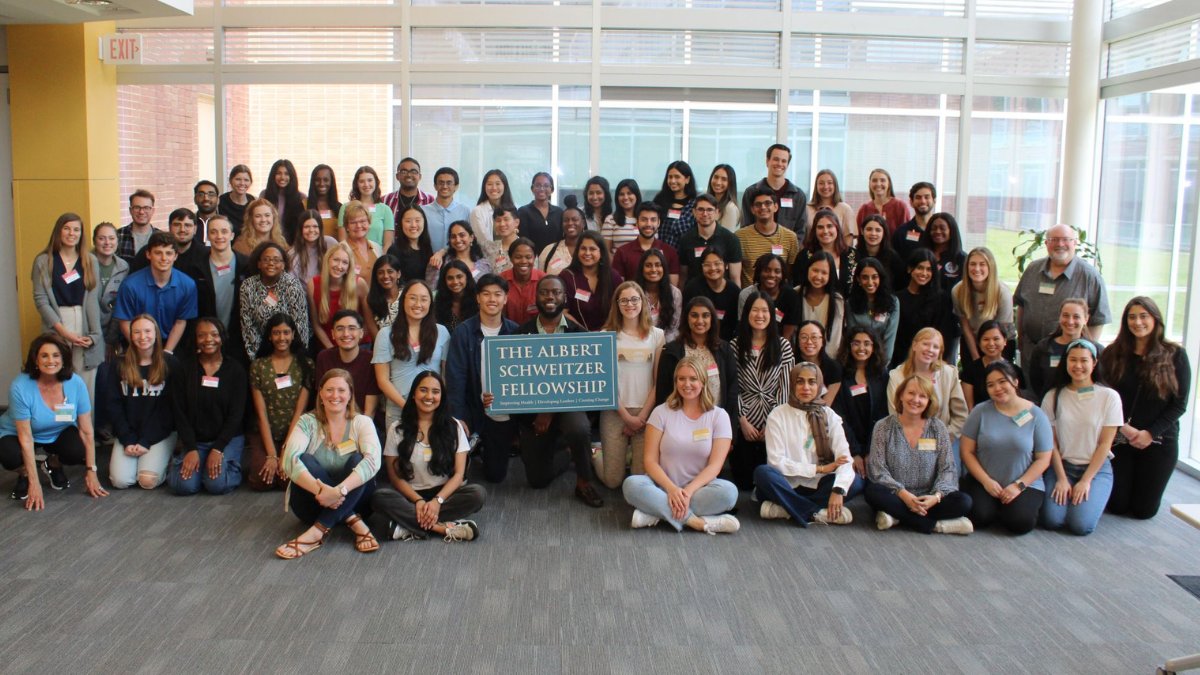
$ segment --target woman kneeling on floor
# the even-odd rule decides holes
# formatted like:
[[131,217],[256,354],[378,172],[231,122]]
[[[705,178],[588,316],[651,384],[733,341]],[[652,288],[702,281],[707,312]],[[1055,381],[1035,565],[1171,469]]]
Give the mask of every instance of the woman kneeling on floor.
[[922,533],[969,534],[974,530],[971,521],[965,517],[970,510],[971,498],[958,489],[958,463],[954,456],[948,430],[945,424],[933,415],[937,407],[935,390],[931,380],[913,373],[899,384],[893,405],[898,412],[881,420],[874,429],[867,467],[870,481],[865,490],[865,499],[877,511],[876,525],[879,530],[885,530],[901,523]]
[[393,540],[423,539],[430,533],[443,537],[447,541],[471,541],[478,536],[477,523],[462,518],[480,511],[487,493],[481,485],[465,482],[464,477],[470,445],[462,424],[449,414],[449,404],[443,405],[445,390],[443,377],[428,369],[415,377],[398,421],[389,429],[384,451],[389,487],[382,487],[372,496],[372,506],[391,519],[390,535]]
[[359,552],[368,553],[378,550],[379,545],[361,515],[374,488],[374,477],[379,467],[380,451],[378,438],[372,419],[358,413],[354,400],[352,379],[347,371],[335,368],[326,372],[319,383],[317,403],[314,412],[303,414],[288,436],[284,447],[282,465],[291,480],[287,497],[290,508],[303,523],[313,523],[301,535],[277,548],[275,554],[283,559],[295,559],[314,551],[322,545],[329,530],[342,521],[355,534],[355,547]]
[[734,484],[717,477],[728,454],[732,440],[732,428],[728,413],[715,405],[708,383],[707,370],[695,356],[686,356],[675,365],[672,391],[666,402],[653,409],[645,428],[644,462],[646,475],[632,475],[625,479],[623,489],[625,500],[635,508],[631,525],[635,528],[652,527],[664,519],[679,532],[685,527],[711,534],[736,532],[741,525],[733,515],[717,515],[734,508],[738,494]]
[[862,479],[855,474],[841,418],[818,400],[824,385],[820,367],[810,362],[800,362],[790,370],[790,396],[788,402],[775,408],[767,418],[766,433],[767,463],[754,470],[754,481],[761,504],[760,516],[765,519],[792,519],[804,527],[811,521],[829,524],[850,524],[853,515],[842,504],[863,491]]

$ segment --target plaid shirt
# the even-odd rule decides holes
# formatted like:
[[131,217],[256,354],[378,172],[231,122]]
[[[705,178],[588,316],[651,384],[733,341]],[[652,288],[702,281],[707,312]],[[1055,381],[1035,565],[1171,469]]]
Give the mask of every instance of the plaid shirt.
[[137,250],[132,223],[117,229],[117,244],[116,255],[131,264],[136,255]]
[[[401,204],[401,198],[399,189],[383,196],[383,203],[389,207],[397,218],[399,217],[398,210]],[[423,206],[430,204],[435,200],[435,196],[423,192],[419,190],[415,198],[404,198],[405,207],[415,201],[416,205]]]

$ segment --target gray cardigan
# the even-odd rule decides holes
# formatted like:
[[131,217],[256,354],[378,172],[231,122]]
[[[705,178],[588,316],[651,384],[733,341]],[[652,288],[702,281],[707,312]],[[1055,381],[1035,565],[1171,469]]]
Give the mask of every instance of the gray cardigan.
[[[100,319],[99,294],[99,264],[95,257],[89,254],[88,261],[93,266],[94,277],[97,281],[96,287],[86,291],[84,299],[84,334],[92,340],[92,346],[84,352],[84,368],[90,370],[99,366],[104,360],[105,350]],[[50,278],[52,266],[51,260],[46,253],[41,253],[34,260],[32,276],[34,304],[41,316],[44,331],[54,332],[54,325],[62,320],[56,300],[53,293]]]

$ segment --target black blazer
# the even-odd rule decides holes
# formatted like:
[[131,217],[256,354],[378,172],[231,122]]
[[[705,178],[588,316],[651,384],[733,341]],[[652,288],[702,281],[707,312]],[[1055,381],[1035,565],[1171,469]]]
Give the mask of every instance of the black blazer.
[[[738,422],[739,414],[738,399],[739,391],[736,355],[727,342],[721,342],[714,355],[721,383],[722,408],[728,413],[736,440],[739,428]],[[681,337],[665,345],[660,356],[656,380],[656,406],[664,403],[674,388],[673,376],[675,368],[684,356],[685,350]]]
[[[240,308],[240,289],[244,280],[259,271],[250,269],[248,257],[234,251],[235,265],[234,294],[229,325],[225,326],[227,337],[222,351],[227,358],[235,358],[246,370],[249,366],[249,362],[241,345]],[[196,264],[193,269],[197,292],[198,318],[216,316],[216,302],[213,275],[206,256],[201,264]],[[194,322],[189,322],[188,343],[194,345]]]
[[850,387],[856,385],[854,370],[847,370],[842,380],[841,387],[834,401],[832,408],[842,419],[845,432],[852,456],[863,457],[869,454],[873,430],[877,422],[888,415],[888,409],[886,395],[889,375],[885,372],[868,378],[867,386],[870,403],[870,415],[868,419],[863,419],[858,406],[854,401]]

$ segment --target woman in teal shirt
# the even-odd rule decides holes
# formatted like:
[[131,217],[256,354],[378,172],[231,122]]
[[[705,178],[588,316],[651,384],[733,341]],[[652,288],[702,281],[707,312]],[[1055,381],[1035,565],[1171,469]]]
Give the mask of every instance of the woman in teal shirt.
[[296,559],[319,548],[330,530],[339,523],[343,523],[355,534],[355,547],[359,552],[368,553],[378,550],[378,543],[360,514],[368,504],[375,485],[374,478],[380,464],[380,444],[372,419],[358,412],[354,399],[352,378],[344,369],[329,369],[320,380],[316,407],[313,412],[304,414],[289,434],[283,453],[283,467],[291,479],[287,503],[299,520],[312,524],[304,533],[277,548],[276,555],[284,559]]

